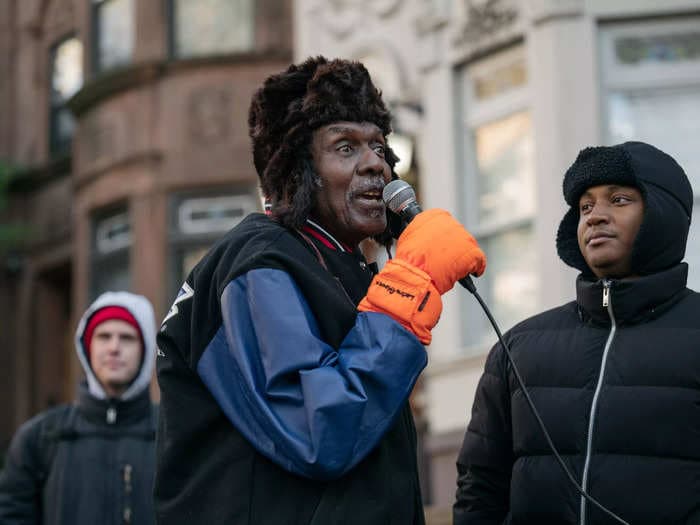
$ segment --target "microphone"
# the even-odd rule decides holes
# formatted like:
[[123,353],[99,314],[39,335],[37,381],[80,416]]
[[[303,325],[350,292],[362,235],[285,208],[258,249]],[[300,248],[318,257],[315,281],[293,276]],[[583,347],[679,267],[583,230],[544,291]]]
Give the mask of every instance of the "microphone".
[[[415,192],[411,185],[399,178],[388,183],[383,189],[382,198],[385,204],[390,211],[398,215],[404,222],[409,223],[423,210],[417,201]],[[469,275],[457,281],[473,294],[476,290],[475,286]]]

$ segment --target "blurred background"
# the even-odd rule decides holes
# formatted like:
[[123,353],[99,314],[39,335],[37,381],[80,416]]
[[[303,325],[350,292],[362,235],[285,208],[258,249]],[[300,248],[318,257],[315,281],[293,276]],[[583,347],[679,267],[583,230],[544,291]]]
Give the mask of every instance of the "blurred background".
[[[488,254],[490,266],[477,285],[504,331],[520,319],[573,298],[575,273],[558,260],[554,245],[556,229],[565,209],[561,192],[562,174],[582,147],[643,139],[670,153],[684,167],[700,200],[700,0],[99,0],[0,0],[0,371],[0,451],[4,451],[18,425],[46,407],[71,400],[81,374],[72,341],[75,324],[89,302],[105,289],[127,289],[148,296],[162,319],[185,276],[212,243],[248,213],[262,209],[247,134],[247,109],[253,91],[268,75],[312,54],[358,59],[368,67],[396,118],[390,143],[402,158],[399,173],[417,186],[423,207],[447,207],[473,232]],[[431,525],[447,523],[455,488],[455,462],[484,360],[495,337],[472,297],[460,288],[447,294],[443,316],[429,351],[430,363],[411,399],[419,430],[423,490]],[[700,246],[697,220],[691,231],[686,260],[691,264],[690,288],[700,289]]]

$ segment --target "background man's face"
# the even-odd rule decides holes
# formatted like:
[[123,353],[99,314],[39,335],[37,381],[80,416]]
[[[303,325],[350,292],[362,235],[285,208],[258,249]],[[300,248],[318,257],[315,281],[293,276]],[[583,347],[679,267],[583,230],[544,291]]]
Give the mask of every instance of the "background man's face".
[[391,180],[391,170],[385,159],[386,144],[381,129],[373,123],[337,122],[321,127],[313,132],[311,150],[314,167],[320,178],[321,186],[317,191],[311,217],[319,221],[323,227],[340,240],[354,246],[363,239],[383,232],[386,227],[386,215],[382,195],[383,187]]
[[579,199],[579,207],[580,217],[577,230],[579,248],[589,267],[598,278],[608,277],[619,278],[630,276],[631,270],[631,251],[643,219],[644,203],[640,192],[636,187],[613,185],[602,185],[589,188]]
[[102,385],[108,397],[118,397],[126,390],[139,371],[143,349],[139,333],[135,327],[125,321],[114,319],[100,323],[94,330],[90,344],[90,365],[95,375]]

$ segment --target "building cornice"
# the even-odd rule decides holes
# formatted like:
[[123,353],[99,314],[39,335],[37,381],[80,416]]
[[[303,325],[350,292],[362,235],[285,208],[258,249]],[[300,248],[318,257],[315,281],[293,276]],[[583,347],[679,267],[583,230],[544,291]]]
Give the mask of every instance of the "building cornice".
[[252,64],[261,65],[269,62],[288,61],[292,58],[291,52],[282,51],[278,52],[251,53],[231,55],[218,55],[203,57],[173,60],[150,61],[130,65],[99,74],[89,79],[83,86],[66,104],[77,118],[104,101],[123,92],[145,85],[151,84],[168,75],[205,67],[248,65]]

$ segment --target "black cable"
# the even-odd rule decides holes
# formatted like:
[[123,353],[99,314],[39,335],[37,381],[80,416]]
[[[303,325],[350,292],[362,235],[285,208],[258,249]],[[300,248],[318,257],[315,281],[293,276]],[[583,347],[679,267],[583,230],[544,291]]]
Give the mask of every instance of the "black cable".
[[563,460],[556,448],[531,398],[512,356],[509,348],[503,338],[500,330],[496,322],[487,306],[477,291],[470,275],[459,281],[467,290],[474,295],[484,311],[492,325],[505,352],[517,381],[529,406],[541,429],[549,447],[569,480],[577,490],[582,497],[622,525],[629,525],[627,522],[608,509],[587,493],[575,479]]

